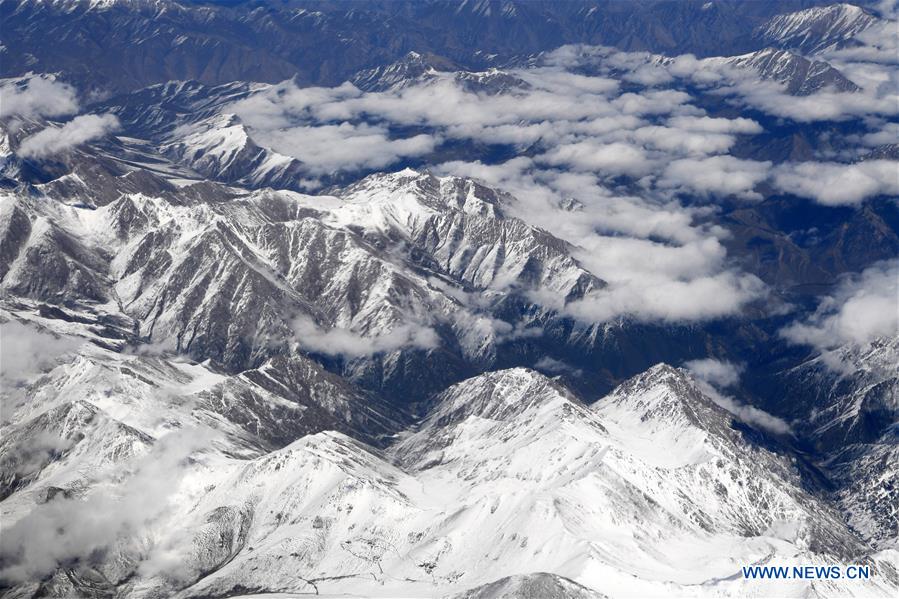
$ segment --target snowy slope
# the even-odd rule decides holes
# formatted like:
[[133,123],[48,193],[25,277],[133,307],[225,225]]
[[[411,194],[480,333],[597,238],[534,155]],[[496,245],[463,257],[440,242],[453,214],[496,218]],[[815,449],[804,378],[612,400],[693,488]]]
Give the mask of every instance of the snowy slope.
[[[253,514],[244,545],[248,548],[188,591],[187,596],[223,593],[242,585],[255,589],[306,591],[364,593],[374,596],[436,596],[452,590],[489,583],[498,576],[546,570],[612,596],[687,594],[744,595],[751,584],[738,578],[739,566],[756,562],[799,563],[858,558],[864,553],[833,512],[803,491],[788,462],[743,440],[728,426],[729,416],[696,389],[683,373],[662,365],[624,385],[590,411],[549,379],[523,369],[491,373],[463,382],[439,396],[429,417],[390,451],[400,469],[350,439],[334,434],[311,436],[245,466],[238,466],[192,507],[198,527],[223,506]],[[884,593],[891,583],[888,577],[865,588],[834,587],[841,592]],[[800,583],[777,587],[780,594],[803,594],[813,588]],[[641,439],[633,427],[641,421],[656,432],[651,441]],[[660,544],[680,551],[659,553]]]
[[177,127],[159,149],[170,159],[212,179],[255,187],[270,186],[278,188],[294,188],[303,171],[301,163],[295,159],[259,146],[250,136],[246,128],[234,114],[217,114],[208,119]]
[[591,590],[569,579],[548,573],[537,573],[533,574],[509,576],[454,595],[448,599],[539,599],[543,598],[564,599],[602,599],[606,596]]
[[810,8],[796,12],[776,16],[761,26],[754,32],[754,36],[764,43],[781,48],[795,50],[806,55],[814,54],[845,45],[856,35],[875,24],[877,17],[860,7],[846,3]]
[[[355,439],[395,425],[388,410],[308,361],[278,359],[236,376],[167,355],[127,355],[80,342],[8,392],[3,404],[14,407],[3,430],[3,471],[4,559],[15,546],[35,547],[23,530],[42,530],[66,514],[132,505],[150,473],[160,494],[153,509],[135,507],[143,519],[110,516],[116,525],[92,541],[102,558],[66,554],[69,535],[88,534],[79,528],[54,532],[58,549],[24,568],[45,581],[18,587],[57,596],[103,587],[138,597],[223,595],[251,590],[429,597],[470,591],[469,597],[513,596],[552,588],[567,596],[744,596],[748,593],[886,595],[899,587],[890,552],[869,555],[832,508],[807,492],[790,460],[755,444],[685,373],[662,364],[634,378],[589,408],[556,382],[528,369],[499,370],[466,380],[435,396],[422,423],[406,431],[384,452]],[[774,586],[741,580],[739,566],[755,563],[819,564],[870,559],[881,575],[866,584],[815,586],[799,582]],[[31,321],[70,337],[80,329],[89,340],[91,324],[45,319]],[[52,564],[63,557],[85,565],[67,573]],[[171,464],[168,472],[150,468],[156,462]],[[5,317],[28,315],[10,309]]]
[[[212,358],[232,372],[254,367],[293,348],[343,359],[344,373],[377,389],[398,382],[417,399],[463,377],[468,367],[485,368],[496,359],[497,346],[525,335],[535,319],[552,319],[554,310],[541,307],[534,298],[547,295],[572,300],[605,284],[573,259],[573,247],[503,212],[516,199],[468,180],[406,171],[370,177],[331,196],[310,196],[284,191],[243,192],[211,187],[172,196],[129,193],[97,209],[44,201],[42,195],[24,196],[9,192],[2,197],[4,253],[0,258],[0,288],[31,300],[99,303],[133,321],[136,340],[155,343],[203,359]],[[530,308],[512,322],[500,316],[507,301]],[[420,381],[421,368],[430,368],[433,378]]]
[[723,58],[711,58],[704,61],[713,64],[724,64],[743,69],[752,69],[763,79],[769,79],[785,84],[788,93],[795,95],[809,95],[825,89],[842,92],[854,92],[860,90],[857,86],[829,64],[822,61],[813,61],[788,51],[771,48],[743,55]]
[[849,523],[861,538],[883,547],[894,547],[899,536],[899,516],[894,508],[899,500],[899,445],[897,441],[899,414],[899,337],[877,339],[865,344],[850,344],[824,353],[784,373],[782,377],[785,392],[802,397],[802,389],[816,408],[806,423],[808,437],[821,448],[834,448],[824,457],[822,466],[836,485],[835,494],[840,506],[845,510]]

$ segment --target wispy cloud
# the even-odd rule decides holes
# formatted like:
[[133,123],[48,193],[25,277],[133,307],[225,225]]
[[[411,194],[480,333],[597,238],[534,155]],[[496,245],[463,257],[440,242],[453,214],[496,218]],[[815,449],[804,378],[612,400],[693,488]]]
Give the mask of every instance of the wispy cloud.
[[42,158],[64,152],[92,140],[102,137],[119,128],[119,122],[116,116],[111,114],[102,115],[84,115],[76,117],[61,127],[50,126],[44,129],[22,141],[17,152],[20,156],[30,158]]
[[439,345],[439,338],[432,327],[410,323],[401,324],[382,334],[371,336],[364,336],[348,329],[338,328],[323,329],[307,316],[299,316],[292,321],[292,326],[296,339],[301,350],[335,356],[343,356],[349,358],[356,358],[408,348],[431,349]]
[[803,321],[794,323],[781,330],[783,336],[794,343],[809,345],[821,351],[834,349],[847,344],[861,345],[882,336],[894,336],[899,334],[899,259],[879,263],[865,270],[859,275],[845,276],[833,293],[822,300],[813,314]]
[[98,480],[85,497],[66,497],[60,494],[46,503],[37,506],[21,519],[5,527],[0,542],[0,578],[15,582],[39,579],[51,574],[64,564],[68,567],[84,565],[124,544],[131,549],[132,557],[139,555],[149,559],[142,541],[148,530],[170,511],[169,500],[188,469],[187,457],[208,445],[210,433],[199,429],[176,431],[159,438],[147,454],[127,464],[107,480]]
[[14,384],[36,374],[53,365],[59,357],[77,350],[85,341],[68,337],[60,337],[32,326],[14,321],[0,323],[0,380],[8,384]]
[[868,160],[850,164],[815,162],[793,163],[784,164],[775,169],[774,182],[779,189],[795,195],[812,199],[821,204],[830,206],[858,204],[868,198],[879,195],[899,195],[899,162],[887,160]]
[[72,114],[78,111],[78,103],[76,90],[72,86],[58,81],[48,76],[33,76],[20,79],[6,80],[0,84],[0,96],[2,100],[0,104],[0,118],[13,117],[31,118],[38,117],[55,117]]
[[689,361],[683,364],[694,376],[701,390],[718,405],[734,415],[738,420],[772,433],[780,435],[791,434],[792,430],[789,424],[784,420],[760,409],[743,403],[722,390],[732,387],[738,383],[743,369],[741,365],[710,358],[697,360]]

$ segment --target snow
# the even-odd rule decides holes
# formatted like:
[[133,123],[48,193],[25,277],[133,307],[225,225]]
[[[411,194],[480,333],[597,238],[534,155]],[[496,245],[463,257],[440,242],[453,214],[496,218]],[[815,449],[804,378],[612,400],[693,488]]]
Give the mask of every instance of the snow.
[[[290,429],[279,443],[265,436],[266,429],[300,423],[317,411],[338,418],[362,411],[362,400],[321,382],[304,402],[291,401],[291,393],[325,375],[310,366],[289,379],[270,361],[252,375],[224,376],[211,362],[196,363],[172,355],[181,331],[207,330],[216,324],[218,301],[228,295],[228,313],[238,315],[264,291],[275,305],[326,308],[336,325],[373,338],[416,316],[467,317],[495,329],[482,315],[465,313],[466,292],[409,270],[400,251],[370,246],[370,239],[404,239],[420,244],[458,280],[488,288],[514,278],[524,259],[538,257],[545,262],[543,289],[565,289],[584,273],[558,243],[502,213],[510,199],[468,181],[407,171],[371,177],[337,196],[312,197],[290,192],[259,191],[221,203],[178,205],[136,193],[93,211],[22,200],[41,240],[51,217],[86,250],[116,255],[107,264],[120,303],[131,314],[154,314],[140,323],[140,332],[161,344],[142,356],[91,348],[41,374],[30,403],[15,413],[3,437],[31,435],[31,429],[85,433],[75,451],[43,467],[3,505],[2,515],[14,522],[33,507],[33,498],[51,484],[66,488],[90,487],[106,473],[151,450],[162,437],[176,430],[212,431],[213,441],[184,461],[183,476],[172,482],[173,509],[139,534],[145,547],[162,547],[186,569],[193,594],[226,594],[236,585],[308,593],[311,587],[297,576],[315,580],[322,593],[430,597],[463,591],[504,577],[548,571],[610,596],[740,596],[775,589],[740,579],[739,566],[753,563],[824,564],[864,553],[833,508],[807,493],[788,459],[747,442],[731,425],[731,418],[683,372],[662,364],[634,378],[589,408],[552,380],[524,367],[484,374],[452,386],[437,397],[423,423],[404,431],[387,451],[375,449],[329,428]],[[841,594],[890,592],[888,579],[834,588]],[[61,334],[76,335],[89,327],[59,321],[48,324]],[[173,584],[149,573],[138,575],[144,589]],[[503,243],[505,261],[482,249],[485,234],[492,244]],[[152,234],[156,263],[140,253],[141,242]],[[812,591],[799,581],[783,591],[796,597]],[[353,285],[360,287],[355,306],[344,301]],[[322,286],[308,293],[308,268]],[[248,325],[260,334],[262,318]]]
[[[4,521],[14,522],[29,509],[28,497],[50,483],[64,488],[86,483],[130,454],[149,452],[148,446],[171,430],[212,427],[215,441],[184,464],[163,519],[141,532],[148,547],[162,547],[189,572],[210,572],[189,590],[195,594],[217,594],[237,584],[304,594],[313,590],[303,579],[313,579],[323,596],[438,597],[511,576],[546,570],[610,596],[735,596],[776,591],[785,596],[801,596],[811,588],[803,582],[775,585],[741,580],[738,568],[752,563],[829,564],[835,559],[808,549],[819,523],[839,538],[841,525],[791,478],[781,457],[748,447],[729,427],[729,418],[680,371],[661,365],[627,383],[589,409],[548,378],[524,368],[488,373],[455,385],[439,396],[427,419],[401,437],[385,454],[333,430],[306,435],[274,451],[251,450],[251,438],[203,398],[229,381],[206,365],[165,357],[123,355],[98,348],[53,368],[29,408],[14,419],[21,424],[73,402],[99,413],[75,454],[41,471],[38,481],[2,504]],[[885,579],[833,588],[841,594],[882,594],[889,582]],[[171,583],[148,572],[137,582],[140,589]]]
[[877,18],[860,7],[849,4],[834,4],[827,6],[813,7],[803,10],[774,17],[758,30],[757,35],[782,47],[802,49],[810,54],[819,53],[837,47],[877,22]]

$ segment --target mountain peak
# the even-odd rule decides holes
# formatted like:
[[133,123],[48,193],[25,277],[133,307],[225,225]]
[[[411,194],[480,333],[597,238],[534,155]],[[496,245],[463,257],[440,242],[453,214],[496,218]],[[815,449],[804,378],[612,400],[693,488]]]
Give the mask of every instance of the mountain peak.
[[878,22],[877,17],[864,9],[851,4],[841,3],[827,6],[820,6],[775,16],[756,30],[755,37],[778,47],[796,50],[805,54],[813,54],[845,45],[855,36]]
[[535,406],[557,403],[579,403],[566,389],[552,380],[536,371],[520,367],[486,373],[454,385],[438,395],[432,403],[435,408],[428,420],[439,426],[460,422],[471,416],[494,420],[507,420]]
[[719,438],[730,439],[733,434],[730,427],[732,416],[704,393],[690,375],[683,370],[661,363],[621,384],[607,396],[591,406],[604,424],[630,430],[640,437],[670,436],[674,445],[680,443],[691,452],[702,445],[701,440],[708,434]]
[[[502,199],[512,201],[511,197],[471,180],[457,177],[437,177],[429,173],[408,168],[394,173],[372,175],[338,193],[346,203],[362,207],[383,225],[392,223],[408,233],[422,221],[432,215],[449,211],[498,218],[502,216],[500,205]],[[360,214],[354,214],[352,222],[365,222],[369,220]]]
[[482,451],[501,452],[509,451],[507,444],[529,446],[534,443],[552,443],[551,438],[569,438],[563,430],[572,423],[583,438],[594,438],[603,430],[593,415],[564,387],[536,371],[526,368],[512,368],[482,374],[453,385],[433,398],[429,403],[428,414],[419,427],[408,434],[391,450],[399,462],[420,470],[428,469],[436,464],[457,459],[468,462],[472,459],[465,448],[480,447]]
[[453,71],[458,69],[458,65],[446,58],[432,53],[411,51],[397,61],[370,69],[363,70],[355,74],[350,80],[356,87],[368,92],[381,92],[391,90],[399,90],[432,78],[440,71]]
[[707,60],[725,63],[738,68],[754,70],[763,79],[773,80],[786,85],[788,93],[795,95],[810,95],[826,88],[841,92],[858,92],[860,88],[827,62],[817,60],[813,61],[787,50],[774,47],[768,47],[758,51],[738,56]]

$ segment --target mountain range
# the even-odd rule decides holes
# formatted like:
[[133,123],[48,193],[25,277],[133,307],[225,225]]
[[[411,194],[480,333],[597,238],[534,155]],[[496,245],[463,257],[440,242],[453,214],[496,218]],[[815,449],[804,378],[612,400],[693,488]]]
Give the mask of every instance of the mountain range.
[[[899,198],[894,5],[823,2],[447,0],[385,2],[106,0],[1,0],[0,95],[0,594],[10,597],[162,597],[325,596],[494,598],[684,596],[893,596],[899,593],[899,288]],[[743,567],[870,565],[867,579],[747,579]]]

